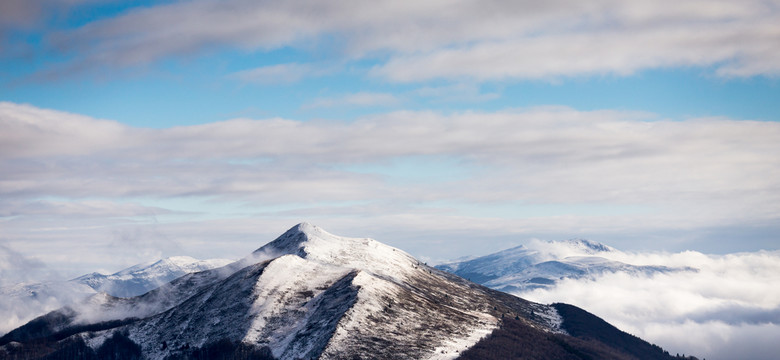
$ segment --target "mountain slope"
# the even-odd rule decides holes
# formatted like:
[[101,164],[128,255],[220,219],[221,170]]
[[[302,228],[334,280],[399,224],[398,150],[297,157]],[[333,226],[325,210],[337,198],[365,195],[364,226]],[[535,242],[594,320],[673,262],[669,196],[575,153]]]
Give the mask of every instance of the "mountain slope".
[[408,254],[370,239],[338,237],[310,224],[300,224],[240,261],[221,268],[187,275],[142,296],[127,299],[103,297],[48,314],[0,338],[0,344],[8,355],[41,353],[40,348],[51,349],[46,355],[56,357],[75,352],[127,351],[149,359],[191,358],[222,347],[236,358],[247,352],[266,358],[292,359],[305,358],[334,359],[454,359],[496,330],[505,328],[508,323],[540,341],[521,340],[522,346],[532,349],[551,349],[565,358],[578,359],[569,349],[580,349],[604,358],[629,359],[632,355],[622,349],[614,349],[599,340],[586,341],[567,335],[561,327],[566,321],[553,306],[538,304],[487,288],[424,265]]
[[87,274],[72,280],[72,282],[84,284],[99,292],[103,292],[118,297],[131,297],[140,295],[169,282],[188,273],[192,273],[221,267],[233,261],[225,259],[218,259],[200,260],[186,256],[175,256],[149,263],[139,264],[110,275],[106,275],[98,273]]
[[639,266],[608,259],[618,250],[602,244],[582,239],[575,239],[562,242],[552,242],[534,243],[532,247],[520,246],[464,261],[438,265],[436,268],[455,274],[497,290],[516,293],[534,289],[553,286],[561,279],[593,278],[606,273],[620,272],[635,275],[697,270],[689,267],[679,268],[672,268],[664,266]]
[[67,305],[75,304],[100,292],[117,297],[131,297],[143,294],[184,275],[223,266],[232,261],[223,259],[198,260],[190,257],[178,256],[133,266],[110,275],[95,273],[85,275],[68,281],[24,284],[0,288],[0,320],[0,335],[38,316]]

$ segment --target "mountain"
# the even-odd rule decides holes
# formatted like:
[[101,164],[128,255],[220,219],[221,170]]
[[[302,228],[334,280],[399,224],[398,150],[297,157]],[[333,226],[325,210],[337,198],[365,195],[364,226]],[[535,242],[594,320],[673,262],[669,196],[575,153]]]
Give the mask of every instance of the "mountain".
[[66,305],[76,303],[96,293],[94,289],[84,284],[67,281],[57,282],[38,283],[28,284],[19,284],[0,288],[0,334],[3,334],[31,320],[36,317]]
[[103,292],[116,297],[133,297],[147,292],[186,274],[221,267],[233,261],[221,259],[200,260],[184,256],[178,256],[147,263],[139,264],[109,275],[97,273],[88,274],[68,281],[22,284],[0,288],[0,319],[5,319],[0,325],[0,335],[38,316],[67,305],[74,304],[98,293]]
[[698,271],[689,267],[669,267],[657,265],[633,265],[609,259],[617,250],[606,245],[583,239],[574,239],[560,242],[536,242],[528,247],[522,245],[484,256],[462,261],[438,265],[438,269],[452,273],[500,291],[517,293],[534,289],[554,286],[559,280],[568,279],[594,278],[607,273],[648,274],[682,271]]
[[198,272],[224,266],[233,261],[225,259],[218,259],[200,260],[186,256],[175,256],[152,262],[139,264],[110,275],[95,273],[85,275],[72,280],[72,282],[84,284],[99,292],[103,292],[118,297],[130,297],[140,295],[169,282],[188,273]]
[[131,358],[164,359],[204,358],[256,359],[455,359],[472,352],[471,358],[492,359],[507,358],[489,353],[499,348],[504,335],[513,336],[515,356],[554,359],[672,359],[662,349],[620,331],[581,309],[565,304],[548,305],[538,304],[476,284],[454,275],[427,266],[403,251],[366,238],[349,238],[332,235],[315,226],[306,223],[298,225],[241,260],[223,267],[185,275],[159,288],[137,297],[125,298],[97,295],[75,306],[66,307],[40,317],[0,338],[0,357],[39,358]]

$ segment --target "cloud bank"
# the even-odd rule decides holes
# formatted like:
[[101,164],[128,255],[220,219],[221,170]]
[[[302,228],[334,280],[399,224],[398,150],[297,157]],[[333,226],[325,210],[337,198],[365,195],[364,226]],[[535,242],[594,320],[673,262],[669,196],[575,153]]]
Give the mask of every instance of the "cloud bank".
[[758,359],[774,359],[780,348],[776,341],[780,333],[780,251],[767,251],[716,256],[690,251],[679,253],[608,253],[600,254],[611,259],[641,265],[690,266],[698,268],[699,272],[677,272],[656,274],[651,277],[618,273],[604,275],[591,280],[562,280],[555,288],[535,290],[517,295],[530,300],[542,302],[566,302],[582,307],[624,330],[663,347],[673,353],[683,353],[714,360],[743,358]]
[[[210,124],[162,129],[133,128],[119,123],[4,102],[0,106],[0,160],[5,170],[0,178],[0,194],[9,199],[48,196],[74,197],[103,196],[248,196],[270,202],[376,198],[378,189],[399,195],[387,181],[371,171],[342,170],[394,159],[421,157],[446,157],[458,159],[457,165],[480,167],[485,171],[449,184],[407,189],[410,197],[423,197],[431,200],[452,199],[477,202],[514,201],[557,203],[608,203],[696,207],[683,221],[762,221],[778,217],[780,162],[774,154],[779,153],[780,125],[772,122],[738,121],[722,118],[677,121],[660,119],[651,114],[609,111],[579,111],[568,108],[536,108],[484,113],[393,112],[369,117],[352,122],[236,119]],[[293,175],[305,169],[306,177]]]
[[[672,120],[645,113],[618,111],[584,111],[563,107],[543,107],[487,112],[460,112],[402,111],[368,116],[352,122],[269,119],[233,119],[215,123],[160,129],[137,128],[110,121],[7,102],[0,104],[0,216],[2,241],[25,254],[35,254],[49,261],[76,261],[63,254],[53,254],[49,245],[81,238],[71,251],[82,251],[82,265],[101,269],[99,251],[108,251],[107,242],[134,234],[152,235],[157,246],[136,256],[165,256],[182,244],[206,248],[215,239],[245,246],[234,251],[249,251],[303,218],[358,236],[372,236],[429,257],[445,238],[452,246],[433,257],[450,258],[465,255],[473,238],[504,237],[492,251],[511,244],[510,236],[587,236],[643,234],[632,246],[660,249],[672,244],[685,248],[685,232],[734,234],[760,232],[776,233],[780,207],[780,127],[777,123],[719,118]],[[750,235],[749,249],[774,248],[774,239]],[[718,240],[702,240],[695,246],[706,250],[726,242]],[[189,253],[199,257],[233,257],[239,254]],[[128,257],[126,266],[149,259]]]

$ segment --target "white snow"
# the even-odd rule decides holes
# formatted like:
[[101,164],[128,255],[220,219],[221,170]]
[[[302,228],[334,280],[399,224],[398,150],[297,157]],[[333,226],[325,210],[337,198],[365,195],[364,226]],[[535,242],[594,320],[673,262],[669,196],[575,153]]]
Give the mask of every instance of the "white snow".
[[437,267],[443,270],[464,276],[491,288],[517,294],[523,291],[554,286],[557,281],[566,278],[591,278],[607,273],[647,274],[683,271],[697,271],[692,268],[671,268],[663,266],[640,266],[628,264],[612,259],[621,253],[615,249],[602,244],[586,240],[578,239],[556,242],[533,240],[526,246],[520,246],[463,262],[445,264]]
[[348,273],[350,269],[305,260],[295,255],[284,255],[272,261],[265,269],[259,280],[255,285],[255,293],[256,299],[252,306],[251,313],[253,320],[251,326],[242,341],[249,343],[270,343],[274,356],[278,357],[282,355],[300,326],[305,324],[308,318],[304,316],[299,317],[296,322],[287,323],[280,326],[276,324],[270,329],[266,320],[281,316],[292,309],[300,309],[306,312],[306,307],[301,307],[301,299],[297,298],[302,291],[312,291],[313,298],[317,296],[335,281]]
[[479,325],[471,329],[466,337],[454,337],[444,340],[443,344],[435,348],[433,352],[427,359],[432,360],[448,360],[455,359],[461,355],[460,353],[470,348],[482,339],[492,333],[498,326],[498,321],[493,317],[486,314],[478,313],[471,313],[481,318]]
[[297,249],[302,249],[307,260],[366,271],[379,275],[402,279],[420,265],[419,261],[410,255],[402,251],[368,238],[352,238],[333,235],[318,227],[307,223],[297,225],[297,230],[304,235],[303,241],[297,244]]
[[567,334],[565,330],[561,328],[563,319],[558,312],[553,306],[545,305],[540,305],[536,307],[536,311],[535,314],[542,317],[548,325],[552,332],[556,333]]
[[[241,260],[218,269],[190,274],[143,296],[125,299],[99,294],[89,298],[78,320],[84,322],[136,316],[143,319],[127,326],[131,339],[142,346],[145,356],[151,359],[162,359],[184,345],[198,347],[215,340],[226,338],[260,346],[269,346],[274,356],[281,359],[294,359],[315,356],[325,359],[338,359],[347,353],[366,357],[393,354],[408,358],[431,359],[454,359],[498,327],[500,321],[490,312],[496,310],[489,295],[468,283],[449,279],[432,270],[405,252],[367,238],[353,238],[336,236],[310,224],[303,223]],[[193,271],[204,263],[188,257],[173,257],[115,274],[121,276],[154,277],[175,269]],[[546,331],[560,330],[560,316],[549,306],[539,305],[534,308],[543,321],[535,320],[531,326],[541,327]],[[87,340],[90,346],[98,347],[109,334],[99,332]],[[529,305],[516,305],[513,311],[525,313]],[[171,347],[164,351],[160,345],[164,340]],[[203,266],[220,264],[217,260]]]
[[227,259],[218,259],[200,260],[187,256],[175,256],[152,262],[139,264],[110,275],[89,276],[89,275],[74,279],[86,283],[94,288],[119,296],[116,292],[122,292],[123,288],[127,286],[124,282],[135,281],[142,284],[143,289],[147,291],[183,275],[188,273],[192,273],[211,269],[224,266],[234,261]]

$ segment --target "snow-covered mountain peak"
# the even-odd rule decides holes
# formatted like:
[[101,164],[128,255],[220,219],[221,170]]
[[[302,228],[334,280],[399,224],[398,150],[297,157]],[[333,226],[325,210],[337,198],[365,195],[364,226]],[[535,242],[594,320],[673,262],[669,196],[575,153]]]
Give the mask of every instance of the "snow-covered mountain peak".
[[299,254],[306,242],[315,237],[326,237],[331,238],[335,236],[326,232],[322,229],[311,224],[304,222],[294,226],[277,238],[269,243],[256,250],[253,254],[267,254],[271,256],[277,256],[287,254]]
[[218,259],[200,260],[187,256],[175,256],[155,261],[139,264],[109,275],[94,273],[85,275],[71,280],[73,282],[84,284],[99,292],[105,292],[113,296],[124,297],[131,297],[145,293],[183,275],[221,267],[234,261],[226,259]]
[[142,274],[147,276],[162,271],[178,270],[198,262],[200,260],[187,256],[173,256],[168,258],[164,258],[159,260],[142,263],[135,265],[112,274],[107,274],[108,276],[119,277],[117,278],[128,277],[137,274]]
[[187,256],[172,256],[161,260],[159,261],[171,264],[176,266],[183,267],[190,265],[190,264],[198,262],[200,260]]
[[[160,287],[137,296],[125,298],[99,293],[75,305],[46,314],[0,338],[0,358],[9,351],[36,351],[42,342],[54,352],[47,358],[69,358],[70,354],[127,354],[146,359],[210,358],[210,354],[243,355],[284,360],[366,358],[455,359],[499,328],[524,341],[516,347],[567,354],[575,346],[597,358],[609,358],[610,345],[575,340],[565,331],[566,313],[559,313],[559,307],[538,304],[492,290],[422,264],[404,252],[371,239],[335,236],[311,224],[301,223],[244,259],[219,268],[186,274]],[[162,260],[149,268],[175,266],[187,259]],[[518,259],[503,264],[516,266],[529,260],[517,254]],[[564,311],[585,312],[569,306]],[[655,358],[640,354],[635,358]],[[502,264],[497,257],[493,264]]]
[[439,265],[436,267],[442,270],[454,273],[476,282],[482,282],[511,273],[518,269],[526,268],[536,262],[539,262],[543,254],[539,250],[528,248],[524,244],[495,253],[466,261]]
[[[199,260],[189,256],[172,256],[170,257],[148,262],[137,264],[112,274],[107,274],[93,273],[82,276],[73,280],[82,280],[95,277],[108,278],[114,280],[118,280],[136,278],[150,278],[165,277],[169,274],[174,273],[174,278],[186,273],[197,272],[223,266],[233,261],[226,259],[217,259]],[[169,281],[169,278],[162,283]]]
[[[584,239],[571,239],[563,241],[556,241],[533,239],[528,242],[527,246],[530,251],[536,251],[535,257],[537,261],[555,260],[571,256],[590,256],[608,253],[616,250],[606,245],[596,242]],[[507,254],[496,253],[495,255],[499,255],[503,258],[507,258]]]
[[616,249],[600,243],[585,239],[568,239],[565,243],[569,246],[575,249],[581,250],[587,254],[595,254],[603,252],[611,252]]
[[519,246],[466,261],[438,265],[437,268],[469,279],[495,289],[516,294],[535,289],[555,286],[558,281],[565,278],[579,279],[584,278],[592,278],[609,273],[646,274],[663,273],[678,271],[697,271],[691,267],[673,268],[664,266],[634,265],[618,261],[621,252],[607,245],[584,239],[572,239],[564,241],[549,241],[534,239],[528,242],[527,247]]
[[288,230],[275,240],[260,248],[253,253],[257,257],[267,256],[276,257],[287,254],[297,255],[310,261],[341,267],[367,271],[378,275],[395,277],[412,272],[419,266],[419,262],[409,254],[369,238],[353,238],[334,235],[317,226],[307,223],[301,223]]

